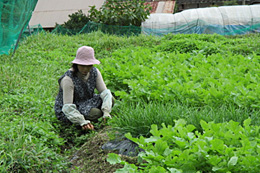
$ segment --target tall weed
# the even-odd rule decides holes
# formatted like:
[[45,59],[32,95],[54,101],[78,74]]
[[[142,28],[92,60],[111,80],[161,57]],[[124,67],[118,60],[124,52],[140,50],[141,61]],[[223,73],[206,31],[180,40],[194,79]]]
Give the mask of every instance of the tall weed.
[[191,107],[187,105],[181,104],[177,102],[162,102],[156,101],[147,103],[147,102],[140,100],[137,103],[121,102],[116,107],[114,111],[115,115],[111,121],[110,125],[114,131],[118,134],[122,136],[126,133],[131,133],[135,137],[143,136],[148,138],[150,135],[150,128],[152,124],[156,124],[160,129],[162,126],[162,124],[174,126],[174,119],[183,119],[187,121],[187,123],[194,125],[199,131],[203,131],[200,125],[200,121],[203,120],[207,122],[212,122],[219,123],[226,122],[232,120],[241,123],[246,119],[250,117],[253,121],[252,120],[252,124],[256,125],[260,125],[260,119],[258,118],[260,114],[258,110],[251,111],[245,108],[237,108],[232,105],[222,105],[219,107],[212,107],[208,106],[200,107]]

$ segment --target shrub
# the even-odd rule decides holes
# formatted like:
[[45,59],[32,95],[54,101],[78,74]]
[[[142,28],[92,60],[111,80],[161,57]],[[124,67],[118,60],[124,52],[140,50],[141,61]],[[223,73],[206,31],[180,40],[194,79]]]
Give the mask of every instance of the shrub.
[[76,30],[79,32],[84,26],[88,23],[89,19],[82,11],[83,10],[80,10],[70,15],[69,16],[69,20],[63,24],[62,25],[64,28]]
[[113,25],[128,26],[130,25],[141,26],[142,21],[143,21],[147,18],[150,13],[150,7],[146,5],[144,1],[134,0],[130,1],[114,0],[108,0],[98,11],[95,6],[92,6],[90,10],[89,11],[89,16],[90,20],[97,23],[101,23],[109,25]]

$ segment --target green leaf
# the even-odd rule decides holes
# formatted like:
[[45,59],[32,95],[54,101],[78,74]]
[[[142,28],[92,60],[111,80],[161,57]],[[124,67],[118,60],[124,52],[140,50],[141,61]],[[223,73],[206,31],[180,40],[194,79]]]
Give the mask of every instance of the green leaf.
[[173,150],[172,150],[168,148],[166,148],[163,154],[165,156],[167,156],[171,154]]
[[177,137],[173,137],[175,140],[174,141],[179,147],[183,149],[184,148],[185,148],[187,144],[186,141],[182,138]]
[[168,171],[163,168],[164,167],[158,166],[153,166],[149,169],[149,173],[167,173]]
[[224,168],[216,166],[212,168],[212,171],[216,172],[217,171]]
[[194,133],[189,132],[187,135],[189,139],[189,140],[193,140],[195,137]]
[[153,136],[160,136],[160,131],[159,133],[158,126],[154,124],[152,125],[151,126],[151,130],[150,131]]
[[249,118],[245,120],[244,119],[243,126],[245,127],[249,127],[251,123],[251,119]]
[[183,171],[179,169],[173,168],[167,169],[171,172],[169,173],[182,173]]
[[114,173],[136,173],[137,172],[137,168],[134,164],[130,164],[126,163],[124,167],[125,168],[119,169]]
[[131,133],[127,133],[126,132],[125,137],[134,142],[138,143],[139,140],[136,138],[132,137]]
[[218,165],[218,163],[222,160],[219,156],[215,155],[211,156],[213,155],[208,156],[209,158],[208,157],[208,161],[213,167],[214,165],[214,167]]
[[108,156],[107,160],[110,164],[114,164],[121,163],[122,162],[120,157],[118,157],[120,156],[114,153],[109,153]]
[[232,156],[234,157],[231,157],[228,163],[228,167],[233,166],[235,166],[237,164],[238,158],[237,156]]
[[224,154],[224,144],[223,140],[219,139],[214,139],[209,142],[213,145],[212,146],[211,148],[213,149],[211,150],[215,150],[222,154]]
[[162,139],[160,137],[156,136],[151,136],[150,138],[146,138],[145,141],[146,143],[155,142],[159,140],[160,139]]
[[191,132],[197,128],[193,125],[189,125],[191,124],[187,125],[186,127],[189,133],[190,132]]
[[163,155],[164,151],[168,148],[169,148],[169,147],[166,141],[158,140],[160,141],[158,141],[155,143],[154,152],[159,153],[157,154]]
[[186,120],[182,119],[178,119],[180,120],[175,120],[175,127],[181,127],[185,125],[186,125]]
[[208,123],[203,120],[200,120],[200,124],[204,130],[208,130],[209,128],[209,127]]

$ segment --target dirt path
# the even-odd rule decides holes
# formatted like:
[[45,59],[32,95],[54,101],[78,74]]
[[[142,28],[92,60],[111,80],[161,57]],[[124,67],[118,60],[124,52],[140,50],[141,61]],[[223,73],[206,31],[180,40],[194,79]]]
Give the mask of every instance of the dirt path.
[[95,136],[91,138],[75,153],[71,159],[72,165],[71,172],[86,172],[91,173],[89,172],[98,173],[110,173],[114,172],[118,169],[123,167],[124,166],[118,164],[116,165],[112,165],[106,161],[107,156],[109,152],[101,149],[102,145],[108,142],[109,138],[107,134],[108,127],[101,129]]

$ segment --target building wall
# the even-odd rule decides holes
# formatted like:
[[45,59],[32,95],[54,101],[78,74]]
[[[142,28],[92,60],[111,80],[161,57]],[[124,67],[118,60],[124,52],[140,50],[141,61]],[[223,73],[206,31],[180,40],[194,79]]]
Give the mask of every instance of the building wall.
[[56,24],[62,24],[68,20],[69,19],[68,15],[69,15],[78,11],[78,10],[82,10],[84,12],[83,13],[87,14],[90,9],[89,5],[90,6],[94,6],[94,5],[99,9],[103,4],[105,0],[53,0],[38,0],[38,2],[33,13],[30,21],[29,24],[31,26],[40,24],[43,28],[54,28]]

